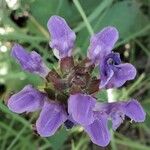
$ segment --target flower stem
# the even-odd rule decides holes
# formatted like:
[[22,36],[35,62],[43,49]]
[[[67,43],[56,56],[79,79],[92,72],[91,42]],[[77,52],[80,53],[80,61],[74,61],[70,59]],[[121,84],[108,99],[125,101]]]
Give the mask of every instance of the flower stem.
[[93,35],[94,33],[94,32],[91,25],[90,24],[83,9],[79,1],[77,0],[73,0],[74,3],[79,12],[83,19],[83,21],[84,21],[90,35]]

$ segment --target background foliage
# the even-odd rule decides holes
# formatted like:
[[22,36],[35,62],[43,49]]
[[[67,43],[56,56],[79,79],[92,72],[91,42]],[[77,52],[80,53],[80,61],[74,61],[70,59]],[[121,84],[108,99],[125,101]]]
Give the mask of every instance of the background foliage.
[[[150,28],[150,0],[0,0],[0,150],[24,150],[28,149],[33,150],[45,150],[49,149],[56,150],[95,150],[99,149],[116,150],[150,150],[150,83]],[[142,104],[147,114],[147,118],[145,122],[141,124],[129,123],[128,117],[126,120],[116,132],[111,131],[112,135],[112,140],[109,146],[105,148],[101,148],[91,143],[88,137],[79,126],[68,131],[64,128],[62,128],[53,136],[49,138],[42,138],[36,135],[32,129],[32,125],[35,121],[37,114],[28,114],[18,115],[9,111],[6,105],[6,100],[10,93],[19,91],[25,85],[29,83],[38,86],[42,85],[41,79],[37,76],[22,71],[20,67],[10,56],[11,48],[14,42],[20,43],[29,50],[35,50],[41,54],[45,62],[50,68],[56,65],[57,61],[48,45],[49,41],[49,34],[46,27],[47,21],[51,15],[59,15],[65,18],[71,27],[73,28],[77,35],[76,48],[75,53],[77,58],[85,58],[90,36],[94,32],[98,32],[104,27],[110,25],[117,27],[120,33],[120,38],[115,48],[115,51],[120,52],[123,60],[124,61],[132,63],[137,67],[138,74],[135,80],[126,84],[124,87],[113,91],[115,100],[125,100],[131,97],[137,98]],[[107,96],[105,91],[103,91],[97,95],[98,100],[107,100]]]

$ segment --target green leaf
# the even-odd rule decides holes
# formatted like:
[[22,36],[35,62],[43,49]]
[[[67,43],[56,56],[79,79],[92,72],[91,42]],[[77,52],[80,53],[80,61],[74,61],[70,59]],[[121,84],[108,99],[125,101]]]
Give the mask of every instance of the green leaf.
[[139,4],[135,1],[127,0],[125,1],[119,2],[113,5],[106,14],[100,22],[97,23],[99,24],[95,26],[98,26],[94,29],[97,31],[102,28],[106,26],[112,25],[116,27],[119,31],[120,35],[120,38],[124,39],[130,36],[130,35],[135,33],[142,29],[142,28],[148,24],[148,18],[145,17],[142,13],[139,7]]
[[54,135],[47,140],[49,140],[51,144],[53,149],[56,150],[62,149],[61,148],[62,146],[66,140],[68,135],[68,133],[65,129],[65,128],[60,129],[62,130],[56,131],[58,132],[54,134],[56,135]]
[[[55,15],[59,15],[65,18],[69,24],[70,24],[74,26],[80,21],[82,21],[82,19],[80,15],[75,7],[72,2],[70,2],[67,0],[35,0],[31,5],[31,14],[36,18],[38,22],[46,28],[47,28],[46,26],[47,22],[50,17],[50,16]],[[87,14],[89,15],[95,8],[100,2],[96,0],[82,0],[81,3],[82,6],[83,4],[83,7],[86,13]]]
[[144,109],[146,113],[146,117],[145,124],[148,126],[146,127],[150,127],[150,108],[149,110],[150,101],[148,100],[144,102],[143,105]]

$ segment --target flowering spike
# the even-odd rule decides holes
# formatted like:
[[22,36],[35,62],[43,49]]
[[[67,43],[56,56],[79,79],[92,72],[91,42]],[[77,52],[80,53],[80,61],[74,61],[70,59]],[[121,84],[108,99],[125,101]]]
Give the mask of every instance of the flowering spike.
[[[40,136],[45,137],[53,135],[63,123],[67,129],[80,124],[89,136],[92,142],[100,146],[107,146],[110,141],[110,133],[108,127],[108,120],[112,120],[112,127],[115,131],[124,120],[126,115],[127,116],[136,122],[144,122],[146,114],[140,104],[134,99],[124,102],[103,103],[97,102],[94,96],[101,88],[113,88],[122,86],[126,81],[134,79],[136,74],[136,70],[134,66],[128,63],[121,63],[120,55],[117,53],[111,52],[118,38],[118,32],[116,28],[112,27],[106,27],[100,32],[96,34],[91,38],[91,42],[88,51],[88,57],[83,60],[76,61],[71,55],[74,43],[76,37],[74,32],[70,28],[64,19],[58,16],[52,16],[49,20],[47,25],[51,36],[51,40],[50,45],[53,49],[54,53],[60,59],[58,67],[54,68],[50,71],[43,62],[39,54],[33,51],[30,53],[25,51],[22,46],[16,44],[12,50],[12,55],[21,65],[23,69],[33,73],[39,74],[41,76],[46,79],[44,85],[41,89],[41,92],[35,89],[30,85],[27,86],[18,93],[10,97],[8,104],[9,109],[16,113],[31,112],[41,109],[40,115],[36,122],[36,129]],[[100,78],[94,75],[92,71],[96,65],[99,65],[100,74]]]
[[66,57],[70,57],[72,53],[72,50],[74,46],[74,42],[76,38],[76,36],[75,34],[70,28],[64,19],[58,16],[52,16],[49,20],[47,24],[48,29],[51,35],[51,39],[50,46],[53,50],[56,57],[59,59]]
[[12,49],[12,53],[11,53],[14,58],[19,62],[23,70],[25,70],[29,72],[37,74],[44,78],[47,74],[48,74],[49,70],[42,60],[41,56],[37,53],[38,52],[33,51],[30,53],[25,50],[21,45],[17,44],[15,44]]

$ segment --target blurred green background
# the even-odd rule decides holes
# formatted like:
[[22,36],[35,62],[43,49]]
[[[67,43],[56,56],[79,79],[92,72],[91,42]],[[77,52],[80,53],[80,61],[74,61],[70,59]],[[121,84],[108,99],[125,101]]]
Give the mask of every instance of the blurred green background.
[[[0,150],[65,150],[130,150],[150,150],[150,69],[150,0],[0,0]],[[30,83],[36,86],[39,86],[43,84],[42,80],[37,76],[29,73],[23,72],[18,64],[11,58],[10,54],[11,48],[14,43],[19,43],[29,50],[35,50],[41,54],[46,64],[51,68],[56,66],[57,60],[54,56],[49,46],[49,34],[46,25],[48,20],[51,15],[60,15],[66,19],[72,29],[76,32],[77,36],[75,54],[77,58],[86,57],[86,53],[89,43],[90,35],[94,32],[99,32],[104,26],[113,25],[120,31],[120,38],[116,45],[115,50],[120,53],[123,61],[133,63],[136,67],[138,72],[135,81],[127,82],[124,87],[112,91],[116,100],[126,100],[132,97],[138,99],[143,106],[147,114],[146,122],[142,123],[130,123],[128,117],[126,120],[116,132],[111,131],[112,135],[112,139],[110,144],[105,149],[94,145],[79,126],[68,131],[62,127],[54,136],[47,138],[42,138],[35,134],[32,128],[37,116],[37,113],[18,115],[11,112],[6,106],[6,100],[8,99],[9,95],[20,90],[26,84]],[[107,95],[105,91],[103,91],[97,95],[98,99],[99,100],[107,101]]]

